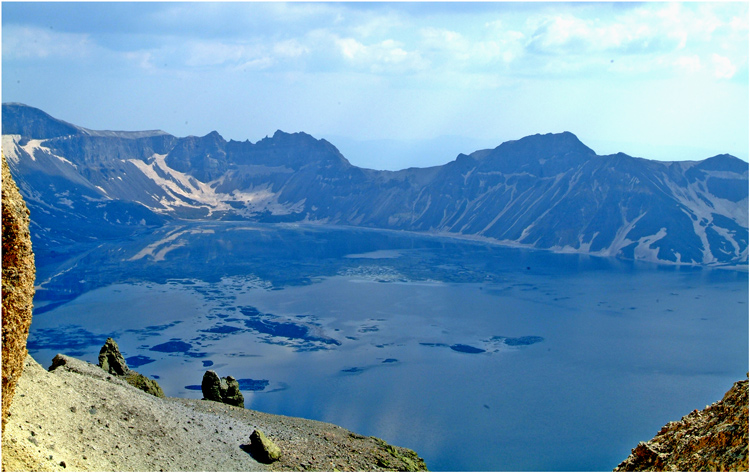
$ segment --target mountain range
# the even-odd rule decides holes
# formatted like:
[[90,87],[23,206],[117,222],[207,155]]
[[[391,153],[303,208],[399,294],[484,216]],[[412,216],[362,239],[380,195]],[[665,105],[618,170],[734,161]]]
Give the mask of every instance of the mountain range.
[[203,136],[176,137],[162,131],[99,131],[78,127],[23,104],[7,103],[2,106],[2,150],[31,212],[35,250],[50,253],[71,244],[128,236],[174,219],[319,223],[445,234],[534,248],[656,262],[697,265],[746,265],[748,261],[748,163],[725,153],[699,161],[660,162],[619,154],[599,156],[570,132],[528,136],[493,148],[460,155],[446,165],[397,171],[379,171],[352,166],[331,142],[302,133],[278,132],[257,142],[226,140],[215,131]]

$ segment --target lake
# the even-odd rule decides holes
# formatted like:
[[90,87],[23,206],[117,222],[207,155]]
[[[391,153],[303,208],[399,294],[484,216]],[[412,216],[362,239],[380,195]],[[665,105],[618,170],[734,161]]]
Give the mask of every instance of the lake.
[[748,371],[748,273],[731,270],[672,267],[501,246],[411,233],[322,226],[225,222],[172,225],[123,241],[99,242],[69,258],[59,255],[39,263],[37,299],[28,350],[45,367],[59,351],[96,363],[99,347],[112,335],[132,368],[157,379],[168,396],[199,398],[202,375],[208,369],[240,379],[247,408],[325,421],[417,451],[431,470],[556,471],[612,470],[640,441],[652,438],[663,425],[717,400]]

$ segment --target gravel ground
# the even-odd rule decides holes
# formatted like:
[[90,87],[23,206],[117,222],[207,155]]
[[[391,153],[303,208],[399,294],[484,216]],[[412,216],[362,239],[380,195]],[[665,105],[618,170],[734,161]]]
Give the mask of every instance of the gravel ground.
[[[335,425],[304,419],[272,415],[213,402],[172,398],[160,399],[140,391],[91,364],[67,356],[65,365],[49,373],[28,355],[21,379],[18,384],[2,439],[2,466],[5,471],[279,471],[365,471],[426,469],[424,463],[410,450],[391,446],[379,439],[358,435]],[[282,460],[270,465],[260,464],[241,448],[256,427],[282,449]]]

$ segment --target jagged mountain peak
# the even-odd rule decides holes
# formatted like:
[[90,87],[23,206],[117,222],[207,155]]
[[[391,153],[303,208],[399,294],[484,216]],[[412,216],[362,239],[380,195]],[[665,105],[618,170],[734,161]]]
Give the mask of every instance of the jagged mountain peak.
[[214,130],[209,133],[202,138],[207,139],[211,139],[219,141],[225,141],[223,137],[220,135],[218,131]]
[[276,130],[272,137],[267,137],[257,142],[257,145],[286,146],[295,146],[299,145],[306,146],[315,146],[329,144],[330,146],[330,143],[323,139],[318,139],[308,133],[302,132],[298,132],[288,133],[281,130]]
[[255,144],[255,152],[264,155],[266,160],[279,161],[285,162],[295,168],[315,162],[332,163],[348,167],[352,166],[334,145],[324,139],[318,139],[304,132],[288,133],[278,129],[271,138],[267,137],[260,140]]

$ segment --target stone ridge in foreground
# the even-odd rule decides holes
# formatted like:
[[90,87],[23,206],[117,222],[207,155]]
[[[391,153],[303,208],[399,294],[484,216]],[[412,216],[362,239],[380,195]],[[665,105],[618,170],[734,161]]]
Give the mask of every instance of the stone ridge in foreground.
[[[2,439],[2,466],[4,471],[265,471],[351,471],[426,470],[424,462],[411,450],[391,446],[378,439],[358,435],[335,425],[310,420],[267,414],[209,401],[154,397],[141,391],[94,365],[67,356],[64,365],[49,373],[28,355]],[[282,459],[271,465],[262,465],[241,449],[257,427],[282,448]]]
[[655,437],[647,442],[640,442],[627,459],[617,466],[614,471],[748,471],[748,379],[736,382],[723,398],[701,411],[695,410],[678,421],[670,422],[661,429]]

